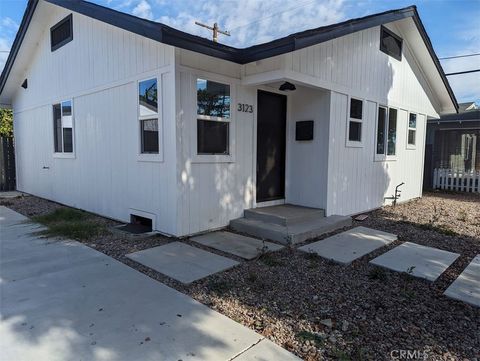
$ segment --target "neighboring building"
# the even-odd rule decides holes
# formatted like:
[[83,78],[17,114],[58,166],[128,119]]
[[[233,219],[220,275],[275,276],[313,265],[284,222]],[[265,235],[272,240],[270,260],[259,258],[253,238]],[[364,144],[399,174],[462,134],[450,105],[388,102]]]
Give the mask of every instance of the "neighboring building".
[[477,175],[480,170],[480,111],[474,103],[461,103],[458,108],[463,110],[458,113],[442,115],[439,119],[429,119],[427,125],[426,153],[425,164],[424,188],[434,188],[434,174],[436,169],[449,170],[449,173],[468,174]]
[[426,118],[438,118],[440,114],[455,112],[458,106],[415,7],[390,11],[298,33],[271,42],[242,49],[226,46],[155,23],[82,1],[50,0],[30,0],[26,12],[0,80],[0,102],[14,108],[17,169],[17,188],[22,191],[123,221],[129,221],[132,215],[151,219],[154,229],[173,235],[182,236],[225,226],[246,209],[286,202],[325,210],[327,215],[350,215],[383,206],[398,184],[404,182],[401,201],[421,197],[422,190]]

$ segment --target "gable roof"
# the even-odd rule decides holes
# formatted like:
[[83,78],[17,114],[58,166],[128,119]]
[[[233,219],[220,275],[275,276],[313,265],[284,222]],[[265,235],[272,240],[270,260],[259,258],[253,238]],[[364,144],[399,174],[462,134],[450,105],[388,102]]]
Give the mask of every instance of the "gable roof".
[[[408,7],[384,12],[292,34],[269,42],[241,49],[214,42],[204,38],[183,32],[163,24],[143,19],[86,1],[80,0],[43,0],[49,3],[56,5],[137,34],[165,44],[240,64],[244,64],[294,51],[359,31],[391,22],[411,17],[415,24],[424,42],[455,108],[458,112],[458,103],[432,46],[431,42],[421,21],[415,6]],[[24,37],[39,0],[29,0],[26,10],[5,66],[0,77],[0,95],[3,90]]]

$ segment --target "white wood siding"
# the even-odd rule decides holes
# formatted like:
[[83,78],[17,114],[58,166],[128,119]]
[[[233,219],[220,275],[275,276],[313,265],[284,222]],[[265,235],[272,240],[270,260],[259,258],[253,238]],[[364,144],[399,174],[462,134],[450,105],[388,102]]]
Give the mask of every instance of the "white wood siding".
[[[157,230],[180,236],[226,226],[231,219],[242,216],[244,209],[255,207],[256,119],[257,87],[242,86],[242,78],[250,76],[267,77],[272,71],[296,82],[298,91],[288,96],[287,127],[286,201],[301,205],[326,208],[329,214],[351,214],[382,206],[386,195],[390,197],[396,184],[405,181],[401,201],[421,195],[426,114],[436,115],[429,89],[406,43],[402,63],[379,51],[379,26],[291,53],[243,66],[161,44],[75,13],[73,41],[52,53],[50,49],[49,28],[70,13],[50,4],[52,11],[36,53],[25,73],[29,85],[27,90],[19,88],[13,102],[15,125],[18,189],[26,192],[125,221],[134,210],[153,213]],[[232,99],[230,159],[196,155],[196,92],[195,81],[197,77],[230,84]],[[154,162],[139,161],[139,126],[137,116],[137,80],[152,77],[159,77],[161,128],[160,146],[164,161]],[[397,160],[385,162],[374,162],[375,125],[378,103],[399,108],[397,136]],[[73,98],[75,159],[54,157],[52,103]],[[345,147],[348,103],[349,95],[364,99],[365,118],[363,123],[364,145],[360,148]],[[296,120],[315,120],[315,140],[301,143],[294,140]],[[413,150],[405,149],[408,111],[417,112],[417,147]],[[237,112],[237,103],[254,104],[254,114]],[[263,85],[278,88],[280,78]]]
[[[53,6],[54,11],[26,75],[29,85],[27,90],[20,89],[14,100],[14,115],[15,127],[18,189],[36,195],[123,221],[129,221],[131,211],[136,210],[152,213],[157,229],[170,234],[177,234],[176,225],[177,189],[176,182],[174,48],[164,45],[75,13],[73,17],[74,31],[73,41],[54,52],[50,51],[49,28],[71,12]],[[164,161],[152,162],[139,161],[139,123],[137,113],[137,80],[158,76],[160,121],[160,147]],[[58,158],[53,151],[53,126],[52,103],[73,98],[74,128],[74,158]]]
[[28,79],[28,89],[24,90],[20,88],[14,100],[14,109],[18,111],[46,104],[61,99],[111,85],[153,70],[174,64],[174,48],[90,18],[77,13],[73,13],[73,40],[64,46],[51,53],[50,46],[50,27],[72,12],[56,6],[51,6],[52,10],[51,18],[46,25],[36,52],[24,76]]
[[[289,118],[288,124],[287,157],[286,190],[286,202],[317,208],[326,208],[327,202],[328,158],[329,151],[330,95],[329,91],[311,89],[298,86],[296,91],[289,94],[288,110]],[[295,134],[296,121],[314,120],[314,141],[295,141]]]
[[[256,96],[256,89],[247,89],[238,85],[239,81],[235,78],[221,76],[198,70],[184,68],[177,75],[177,156],[179,160],[177,169],[178,187],[178,229],[180,234],[191,234],[225,226],[232,219],[243,216],[243,210],[253,207],[253,142],[254,114],[236,112],[236,103],[243,103],[254,104]],[[215,161],[214,156],[209,159],[197,159],[192,137],[196,137],[196,80],[197,76],[211,80],[226,83],[231,83],[232,102],[232,109],[230,131],[234,133],[233,144],[229,147],[232,154],[232,161]],[[215,67],[215,61],[210,66]]]
[[399,202],[421,196],[423,176],[423,164],[426,120],[425,115],[419,114],[417,118],[417,144],[415,149],[407,149],[406,145],[408,112],[404,109],[398,109],[396,159],[389,161],[374,161],[376,120],[378,103],[368,101],[364,102],[364,112],[365,118],[363,122],[364,147],[345,147],[348,105],[348,95],[332,92],[330,112],[330,120],[328,174],[328,198],[327,213],[347,215],[361,212],[382,206],[384,202],[384,197],[392,196],[396,185],[405,181],[405,185],[400,188],[402,192]]
[[[402,106],[415,111],[433,116],[438,115],[432,104],[435,100],[428,85],[411,52],[408,43],[404,39],[403,54],[401,62],[387,55],[379,50],[380,32],[380,26],[368,29],[289,53],[263,60],[257,63],[251,63],[244,66],[244,76],[258,75],[263,71],[282,71],[285,76],[294,80],[347,94],[397,106]],[[401,35],[393,23],[389,25],[392,30]]]

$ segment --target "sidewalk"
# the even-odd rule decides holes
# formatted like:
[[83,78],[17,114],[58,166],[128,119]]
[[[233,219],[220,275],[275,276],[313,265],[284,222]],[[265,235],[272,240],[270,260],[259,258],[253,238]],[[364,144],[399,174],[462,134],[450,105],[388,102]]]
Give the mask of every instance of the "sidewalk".
[[7,360],[103,360],[173,360],[299,360],[295,356],[251,330],[214,311],[185,295],[154,280],[107,256],[77,242],[48,240],[31,235],[40,226],[24,222],[28,219],[5,207],[0,207],[0,358]]

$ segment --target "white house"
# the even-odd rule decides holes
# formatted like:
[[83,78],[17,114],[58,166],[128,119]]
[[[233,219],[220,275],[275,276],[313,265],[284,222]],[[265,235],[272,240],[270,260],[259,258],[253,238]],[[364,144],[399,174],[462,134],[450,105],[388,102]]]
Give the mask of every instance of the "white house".
[[456,111],[458,105],[414,6],[310,30],[244,49],[229,47],[152,22],[79,0],[30,0],[0,81],[0,104],[13,107],[16,145],[17,188],[22,191],[126,222],[134,215],[151,219],[153,229],[172,235],[181,236],[226,226],[248,209],[285,203],[324,209],[327,215],[350,215],[380,207],[388,202],[398,184],[403,183],[401,201],[421,197],[426,123],[429,118]]

